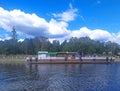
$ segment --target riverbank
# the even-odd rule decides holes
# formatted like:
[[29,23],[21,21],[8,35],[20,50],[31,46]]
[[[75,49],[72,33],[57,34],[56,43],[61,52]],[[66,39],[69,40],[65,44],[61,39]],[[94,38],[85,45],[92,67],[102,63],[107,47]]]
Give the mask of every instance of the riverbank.
[[22,64],[26,62],[25,60],[28,55],[11,55],[7,56],[5,55],[0,55],[0,64],[10,64],[8,63],[18,64],[16,63]]
[[115,62],[120,62],[120,57],[115,57]]

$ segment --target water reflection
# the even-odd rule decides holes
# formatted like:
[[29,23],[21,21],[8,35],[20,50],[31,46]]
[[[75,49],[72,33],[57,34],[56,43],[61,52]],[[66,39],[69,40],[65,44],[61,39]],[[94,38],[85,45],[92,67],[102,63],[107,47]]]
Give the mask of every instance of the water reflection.
[[116,64],[108,64],[110,65],[102,64],[39,64],[30,64],[32,65],[24,64],[5,64],[0,65],[0,91],[120,91],[120,87],[119,89],[120,83],[120,63],[118,64],[114,63]]

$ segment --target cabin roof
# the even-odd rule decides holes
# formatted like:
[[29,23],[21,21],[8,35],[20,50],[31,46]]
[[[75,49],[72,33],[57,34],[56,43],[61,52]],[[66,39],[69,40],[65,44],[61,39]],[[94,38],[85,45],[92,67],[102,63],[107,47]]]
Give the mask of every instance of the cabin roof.
[[69,55],[77,54],[77,52],[54,52],[42,51],[38,51],[38,54],[48,54],[52,55],[61,54],[71,54]]
[[38,51],[38,54],[48,54],[48,51]]
[[51,55],[55,55],[59,52],[49,52],[47,53]]

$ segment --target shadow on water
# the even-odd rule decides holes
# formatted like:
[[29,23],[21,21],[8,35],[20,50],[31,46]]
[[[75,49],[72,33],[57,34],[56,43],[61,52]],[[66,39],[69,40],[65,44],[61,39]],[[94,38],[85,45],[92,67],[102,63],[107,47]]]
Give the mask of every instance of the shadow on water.
[[116,63],[114,64],[39,64],[0,64],[0,91],[120,91],[120,87],[119,89],[120,83],[120,63]]

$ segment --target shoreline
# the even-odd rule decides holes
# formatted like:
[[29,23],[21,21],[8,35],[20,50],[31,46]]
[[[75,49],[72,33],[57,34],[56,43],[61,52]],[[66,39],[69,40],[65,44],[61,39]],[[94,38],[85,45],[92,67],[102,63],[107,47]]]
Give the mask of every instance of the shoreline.
[[[46,60],[48,61],[42,61],[34,62],[36,61],[31,62],[32,63],[30,64],[102,64],[111,63],[115,63],[120,62],[120,58],[119,57],[115,57],[114,62],[108,62],[104,60],[95,60],[97,61],[89,60],[82,60],[84,61],[77,60],[73,60],[63,61],[65,60],[56,61],[52,60],[54,61]],[[9,55],[11,56],[0,55],[0,63],[2,64],[13,63],[18,64],[16,63],[21,64],[23,64],[30,63],[30,62],[29,62],[26,61],[26,57],[32,57],[36,55]]]

